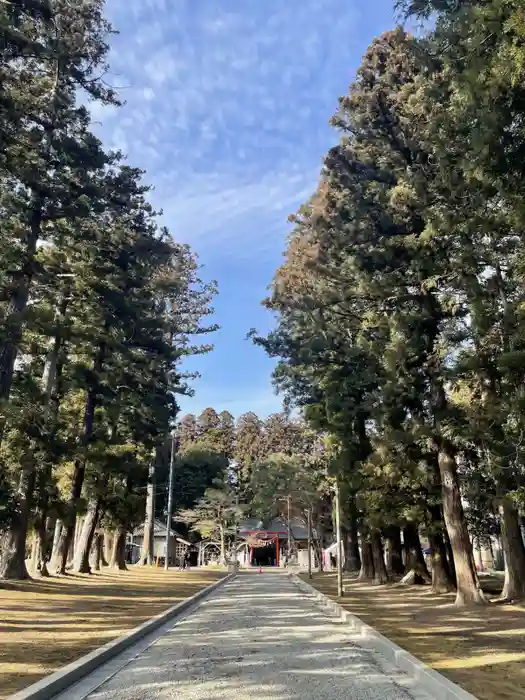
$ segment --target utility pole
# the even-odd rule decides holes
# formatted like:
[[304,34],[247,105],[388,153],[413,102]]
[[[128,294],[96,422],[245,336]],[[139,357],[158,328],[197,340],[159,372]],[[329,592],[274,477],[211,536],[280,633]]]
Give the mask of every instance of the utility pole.
[[337,593],[339,598],[344,597],[343,582],[343,552],[342,548],[341,527],[340,493],[339,481],[339,477],[336,477],[335,490],[336,529],[337,555]]
[[288,535],[287,554],[288,566],[290,565],[291,553],[291,539],[292,535],[291,530],[291,497],[289,494],[287,497],[287,525]]
[[236,499],[235,498],[236,505],[234,521],[234,527],[233,550],[233,569],[234,573],[237,573],[238,567],[237,552],[238,532],[239,522],[238,518],[239,502],[239,488],[238,483],[235,487]]
[[308,578],[311,579],[312,577],[312,555],[311,551],[312,545],[312,516],[311,507],[309,504],[307,514],[308,538]]
[[177,449],[177,441],[176,432],[174,429],[172,432],[170,464],[168,486],[168,501],[167,508],[166,531],[166,552],[164,566],[165,570],[168,570],[169,566],[170,539],[173,503],[173,489],[174,469],[175,457]]

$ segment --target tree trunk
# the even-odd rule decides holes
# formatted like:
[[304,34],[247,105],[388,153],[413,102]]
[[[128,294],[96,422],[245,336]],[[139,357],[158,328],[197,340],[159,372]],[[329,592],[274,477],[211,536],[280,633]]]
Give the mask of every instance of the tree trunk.
[[155,482],[156,472],[156,465],[154,460],[149,469],[147,489],[146,512],[145,517],[143,541],[143,550],[140,558],[137,564],[142,565],[152,565],[154,562],[154,531],[155,509],[155,496],[156,486]]
[[446,546],[440,533],[429,534],[429,542],[431,550],[431,564],[432,590],[436,593],[446,593],[455,589],[455,584],[449,568],[446,553]]
[[51,555],[50,568],[54,571],[58,571],[59,553],[59,547],[62,529],[62,522],[58,519],[54,529]]
[[117,568],[117,542],[118,536],[116,532],[113,532],[111,540],[111,548],[109,553],[108,562],[108,566],[111,568]]
[[46,526],[46,520],[43,518],[41,513],[38,513],[35,520],[31,562],[31,568],[33,573],[37,573],[39,570],[41,577],[48,577],[49,573],[47,568],[48,546],[48,534]]
[[41,519],[37,521],[36,532],[39,542],[41,557],[41,562],[40,575],[43,577],[49,577],[48,563],[50,559],[51,551],[51,538],[56,529],[56,516],[52,516],[45,520]]
[[357,521],[356,516],[351,516],[350,521],[350,525],[345,535],[344,546],[345,544],[345,557],[344,570],[348,572],[359,572],[361,567],[361,559],[359,549]]
[[368,581],[374,579],[374,562],[371,542],[368,539],[366,535],[362,534],[361,537],[361,567],[358,578],[359,581]]
[[[41,215],[42,203],[40,195],[33,194],[31,204],[31,219],[30,226],[24,239],[25,250],[22,254],[20,270],[13,274],[13,279],[10,285],[12,292],[4,312],[4,339],[0,346],[0,402],[8,401],[11,390],[15,363],[22,332],[22,326],[29,296],[30,286],[34,275],[35,257],[41,229]],[[13,571],[18,569],[19,573],[23,573],[19,565],[13,567],[8,564],[6,570]],[[4,419],[0,417],[0,442],[5,424]],[[27,569],[24,576],[27,577]]]
[[77,515],[75,522],[75,527],[73,539],[73,544],[72,549],[73,557],[82,532],[84,519],[85,519],[85,515]]
[[41,559],[39,539],[35,528],[33,534],[31,546],[30,569],[31,575],[35,576],[38,572],[39,566]]
[[518,512],[511,498],[505,497],[500,500],[499,509],[501,529],[501,536],[505,565],[505,579],[501,598],[505,600],[517,600],[525,597],[525,549],[522,536]]
[[[66,570],[69,552],[74,539],[75,529],[77,504],[82,492],[86,463],[84,454],[74,462],[75,463],[67,506],[67,515],[64,519],[58,546],[58,559],[59,573],[64,574]],[[91,386],[88,391],[86,399],[85,410],[84,428],[80,446],[85,448],[90,440],[93,431],[96,402],[96,392],[95,387]],[[104,348],[100,347],[93,368],[95,373],[101,370],[104,352]]]
[[410,521],[403,529],[403,536],[405,552],[405,563],[406,573],[401,582],[409,585],[431,583],[431,578],[427,568],[422,549],[417,526]]
[[127,570],[125,558],[126,528],[121,527],[115,534],[113,541],[113,548],[109,565],[114,568],[118,568],[120,570]]
[[76,544],[73,562],[73,571],[77,573],[91,573],[89,558],[97,526],[100,509],[100,499],[90,499],[86,515],[83,520],[81,531]]
[[387,561],[386,565],[387,571],[390,575],[402,575],[405,571],[405,566],[403,562],[403,550],[401,538],[401,531],[399,527],[395,526],[390,526],[384,535],[388,545],[387,550]]
[[388,575],[385,564],[383,546],[380,532],[378,530],[374,530],[371,534],[371,544],[374,572],[374,584],[379,585],[388,583]]
[[[432,590],[437,593],[445,593],[456,589],[455,572],[450,568],[447,556],[447,548],[444,536],[446,532],[444,525],[442,509],[438,504],[428,505],[428,512],[430,520],[430,530],[428,535],[431,552],[431,562]],[[436,476],[436,483],[438,484],[439,471]],[[435,466],[437,468],[437,462]]]
[[324,540],[324,531],[322,526],[320,520],[318,520],[315,527],[318,537],[314,541],[314,546],[318,564],[319,571],[322,573],[324,570],[323,554]]
[[457,586],[456,605],[483,604],[487,602],[485,597],[480,587],[473,560],[472,547],[462,504],[455,458],[448,448],[445,441],[440,440],[438,459],[442,488],[444,518],[452,549],[456,574]]
[[102,557],[101,562],[103,566],[109,566],[110,561],[113,548],[114,533],[105,530],[103,536],[103,544]]
[[[74,537],[75,529],[77,504],[82,492],[86,463],[85,450],[89,443],[93,432],[97,399],[98,379],[103,367],[106,350],[105,342],[99,345],[94,358],[92,373],[94,378],[87,392],[84,413],[84,426],[80,444],[82,455],[76,459],[71,484],[66,513],[58,545],[59,573],[64,574],[66,570],[68,555]],[[107,331],[107,323],[103,328]]]
[[92,571],[100,571],[101,567],[102,554],[103,542],[103,535],[100,533],[96,533],[93,539],[92,547],[91,547],[89,564]]
[[448,567],[451,575],[451,579],[456,587],[456,576],[454,559],[451,545],[450,540],[446,527],[445,526],[443,533],[443,537],[444,541]]
[[0,579],[26,580],[29,576],[25,562],[28,525],[36,476],[34,468],[31,467],[21,473],[17,498],[17,507],[9,525],[9,529],[4,532],[0,540]]

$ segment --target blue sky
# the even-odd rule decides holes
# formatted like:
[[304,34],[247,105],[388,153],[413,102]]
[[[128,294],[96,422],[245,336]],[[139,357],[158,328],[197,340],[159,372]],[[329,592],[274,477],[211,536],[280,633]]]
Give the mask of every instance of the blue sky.
[[182,411],[199,412],[208,405],[237,415],[250,409],[264,416],[282,407],[271,386],[272,362],[245,337],[252,326],[264,333],[272,324],[271,316],[260,305],[283,251],[288,230],[287,216],[309,197],[316,185],[322,157],[337,137],[327,123],[337,106],[337,97],[345,92],[371,38],[394,26],[393,0],[107,0],[107,14],[120,34],[112,40],[111,69],[105,80],[118,88],[127,105],[117,111],[93,105],[93,118],[106,145],[123,149],[132,165],[147,169],[147,181],[155,186],[153,203],[164,210],[164,218],[176,239],[187,242],[198,252],[205,279],[218,279],[220,292],[214,307],[221,330],[214,335],[215,352],[188,361],[186,369],[199,371],[203,376],[194,382],[195,398],[182,400]]

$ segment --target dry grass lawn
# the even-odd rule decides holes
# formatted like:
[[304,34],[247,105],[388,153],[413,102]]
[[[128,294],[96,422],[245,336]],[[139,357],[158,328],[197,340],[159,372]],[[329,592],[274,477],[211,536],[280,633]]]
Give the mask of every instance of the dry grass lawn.
[[[344,607],[409,652],[467,690],[481,700],[523,700],[525,696],[525,605],[503,605],[492,603],[488,606],[474,609],[459,609],[454,606],[454,595],[434,595],[427,587],[391,585],[387,586],[372,586],[358,583],[355,579],[345,578],[345,597],[339,601]],[[335,574],[314,574],[313,586],[337,600]]]
[[0,582],[0,699],[2,700],[96,648],[112,640],[198,591],[224,575],[219,571],[168,572],[152,567],[133,567],[127,572],[108,570],[91,575],[69,575],[65,577],[21,582]]

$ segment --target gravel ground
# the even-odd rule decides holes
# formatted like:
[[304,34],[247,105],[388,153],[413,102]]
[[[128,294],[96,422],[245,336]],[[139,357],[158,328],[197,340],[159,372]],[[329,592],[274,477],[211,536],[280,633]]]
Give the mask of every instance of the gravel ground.
[[210,596],[190,615],[177,623],[151,646],[140,653],[113,677],[89,696],[89,700],[340,700],[432,700],[420,691],[408,690],[405,676],[386,665],[373,653],[356,645],[344,623],[329,617],[283,574],[254,574],[240,576]]

